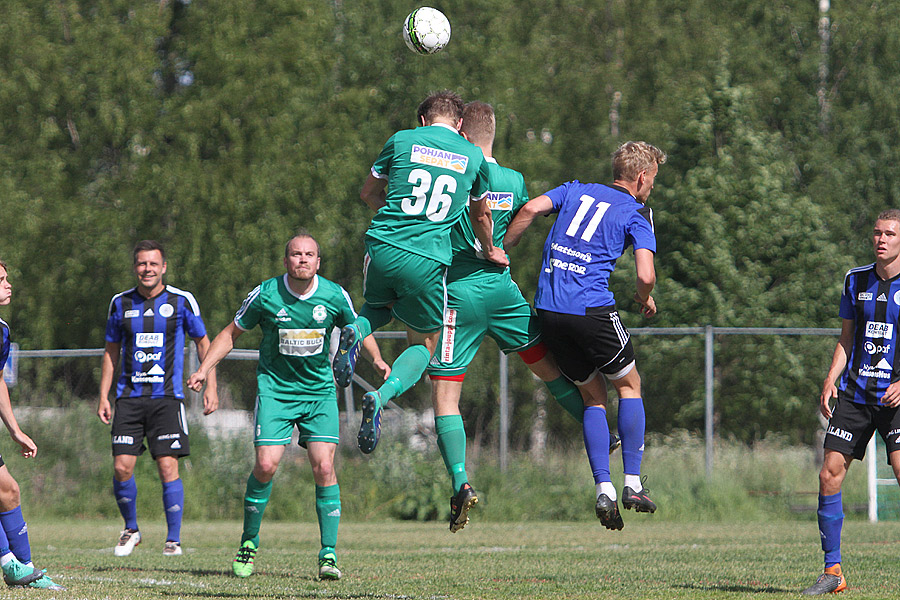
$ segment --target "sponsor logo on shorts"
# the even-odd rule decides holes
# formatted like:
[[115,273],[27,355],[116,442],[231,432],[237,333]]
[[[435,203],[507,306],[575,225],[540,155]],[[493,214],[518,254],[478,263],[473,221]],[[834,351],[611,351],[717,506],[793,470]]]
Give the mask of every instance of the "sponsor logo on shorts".
[[171,317],[174,313],[174,308],[171,304],[162,304],[159,308],[159,313],[162,317],[167,318]]
[[159,440],[180,439],[180,433],[173,433],[169,434],[164,434],[157,437],[158,441]]
[[864,345],[865,351],[869,354],[874,354],[878,353],[885,354],[890,352],[891,348],[891,344],[878,345],[870,341],[866,341]]
[[870,292],[860,292],[857,297],[858,301],[868,301],[872,300],[873,296],[874,295]]
[[322,323],[327,317],[327,311],[324,305],[318,305],[313,308],[312,315],[315,320],[319,323]]
[[134,360],[139,363],[143,363],[157,361],[161,360],[162,352],[146,352],[139,350],[134,353]]
[[900,429],[894,429],[890,431],[889,431],[887,435],[887,437],[889,437],[893,435],[897,435],[900,436]]
[[867,321],[865,328],[865,336],[868,338],[874,338],[893,339],[893,324],[891,323],[878,322],[874,321]]
[[140,314],[138,310],[132,309],[130,310],[126,310],[124,313],[124,318],[128,319],[137,317]]
[[134,437],[130,436],[123,435],[113,436],[113,444],[125,444],[129,445],[134,443]]
[[160,332],[156,332],[152,333],[137,333],[135,336],[135,346],[141,348],[151,348],[162,347],[164,346],[165,334]]
[[513,194],[509,192],[488,192],[485,197],[487,201],[487,206],[493,211],[511,211],[513,207]]
[[440,351],[440,360],[444,363],[451,363],[453,360],[456,328],[457,324],[457,311],[454,309],[447,309],[444,317],[443,340]]
[[854,437],[852,433],[830,425],[827,431],[827,435],[833,435],[842,439],[848,442],[852,442]]
[[181,449],[182,446],[181,446],[180,442],[176,440],[170,446],[171,449]]
[[410,161],[414,163],[433,166],[453,171],[457,173],[465,173],[469,158],[463,155],[434,148],[414,144],[411,150]]

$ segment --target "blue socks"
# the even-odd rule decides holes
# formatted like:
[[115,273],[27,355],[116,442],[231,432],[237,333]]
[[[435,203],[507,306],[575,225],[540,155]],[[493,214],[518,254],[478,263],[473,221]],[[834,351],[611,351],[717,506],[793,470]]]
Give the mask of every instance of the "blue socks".
[[182,481],[180,478],[173,481],[162,483],[163,495],[163,504],[168,528],[167,541],[180,542],[180,532],[182,520],[184,499],[184,490]]
[[27,528],[20,506],[9,511],[0,513],[0,525],[8,542],[8,546],[19,561],[24,564],[31,563],[31,552]]
[[115,498],[121,514],[125,521],[125,528],[134,530],[138,529],[136,514],[136,508],[137,488],[133,475],[129,480],[122,482],[114,479],[113,484]]
[[609,432],[606,411],[602,406],[589,406],[584,409],[583,416],[583,432],[584,442],[595,483],[607,482],[611,481],[609,462]]
[[829,567],[841,562],[841,554],[840,550],[842,525],[844,516],[842,508],[841,493],[828,496],[819,495],[817,516],[822,548],[824,552],[825,567]]
[[622,443],[623,469],[625,474],[634,475],[640,475],[642,458],[644,448],[645,418],[643,403],[641,398],[620,398],[618,408],[617,429]]

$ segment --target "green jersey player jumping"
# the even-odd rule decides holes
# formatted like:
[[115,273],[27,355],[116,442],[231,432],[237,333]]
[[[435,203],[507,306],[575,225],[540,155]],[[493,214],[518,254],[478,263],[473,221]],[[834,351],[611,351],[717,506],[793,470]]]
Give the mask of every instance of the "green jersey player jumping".
[[502,265],[508,264],[505,253],[492,244],[490,216],[485,209],[485,194],[487,190],[487,163],[481,150],[458,134],[464,103],[454,92],[444,91],[430,95],[419,105],[417,114],[420,127],[398,132],[388,140],[374,164],[361,192],[362,199],[377,212],[366,235],[364,296],[366,301],[356,321],[342,330],[340,347],[332,365],[338,385],[347,386],[353,376],[359,341],[395,317],[405,325],[409,347],[394,361],[390,376],[379,389],[364,395],[358,443],[364,454],[373,451],[379,439],[381,409],[392,399],[403,393],[421,378],[434,351],[441,326],[444,307],[446,269],[451,262],[450,231],[462,216],[468,202],[472,227],[487,259]]
[[[340,494],[333,463],[339,436],[338,405],[328,357],[328,342],[332,329],[352,322],[357,317],[349,296],[341,286],[317,275],[320,264],[318,243],[306,231],[301,231],[286,244],[284,260],[286,274],[265,281],[250,292],[231,323],[215,338],[200,367],[189,379],[188,386],[199,391],[211,369],[228,354],[241,334],[257,326],[262,330],[257,371],[258,393],[256,401],[254,436],[256,460],[246,486],[243,533],[240,548],[232,564],[235,576],[246,577],[252,574],[255,556],[260,543],[259,530],[272,487],[272,479],[295,427],[299,430],[299,444],[306,448],[316,485],[315,504],[320,527],[319,578],[340,579],[341,573],[336,564],[335,548],[340,517]],[[363,343],[376,368],[384,374],[387,370],[373,337],[367,337]]]

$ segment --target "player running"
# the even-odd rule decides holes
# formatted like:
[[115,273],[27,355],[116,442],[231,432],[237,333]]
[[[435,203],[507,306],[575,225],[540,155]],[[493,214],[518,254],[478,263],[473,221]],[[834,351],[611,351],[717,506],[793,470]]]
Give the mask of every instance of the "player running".
[[[36,569],[32,563],[28,529],[21,510],[19,485],[10,473],[2,458],[0,458],[0,568],[5,582],[11,587],[21,586],[54,590],[64,590],[64,587],[54,582],[40,569]],[[34,458],[37,453],[37,445],[20,429],[13,413],[8,388],[2,374],[8,359],[11,343],[9,325],[0,318],[0,417],[14,441],[21,446],[21,455],[26,458]],[[11,286],[6,263],[0,259],[0,306],[5,306],[11,303]]]
[[[900,210],[890,209],[879,214],[874,225],[873,239],[875,263],[849,270],[845,276],[839,311],[842,322],[841,332],[820,396],[820,411],[829,421],[824,442],[824,461],[820,472],[817,518],[824,558],[824,571],[813,585],[803,591],[806,596],[844,591],[847,587],[841,564],[841,533],[843,518],[841,488],[851,462],[864,459],[867,444],[877,429],[885,444],[887,460],[900,484],[900,385],[895,374],[900,321]],[[830,405],[832,399],[837,400],[833,411]]]
[[[114,495],[125,524],[114,550],[116,556],[128,556],[142,540],[137,521],[137,488],[133,473],[137,459],[145,450],[143,441],[146,436],[151,455],[156,462],[163,492],[163,503],[167,524],[167,535],[163,550],[164,557],[182,555],[180,535],[184,503],[184,487],[179,475],[178,458],[189,455],[188,425],[184,408],[183,382],[185,334],[193,340],[201,361],[205,356],[210,342],[193,294],[162,283],[168,265],[163,247],[154,240],[143,240],[133,250],[133,268],[138,281],[137,286],[113,297],[109,306],[102,363],[98,415],[103,423],[112,425],[111,430],[114,465]],[[218,406],[215,376],[210,376],[204,395],[204,416],[213,413]],[[116,389],[116,403],[114,416],[108,396],[120,357],[122,366]]]
[[[433,382],[432,395],[438,446],[451,479],[453,493],[450,500],[450,532],[456,532],[468,523],[468,510],[479,501],[465,470],[466,435],[459,405],[462,386],[468,366],[474,358],[485,335],[492,337],[505,354],[516,352],[536,375],[544,381],[553,396],[577,421],[581,422],[584,405],[578,389],[561,374],[545,345],[540,342],[540,329],[536,316],[511,277],[508,267],[498,265],[485,259],[469,220],[463,217],[451,231],[452,262],[447,273],[448,301],[438,347],[427,369]],[[492,155],[496,124],[493,108],[484,102],[472,102],[464,106],[461,134],[481,149],[488,164],[489,191],[486,200],[492,217],[494,245],[502,249],[502,239],[511,218],[528,200],[524,179],[519,172],[499,165]]]
[[417,109],[419,128],[396,132],[385,144],[361,191],[361,197],[376,213],[366,235],[366,254],[364,264],[364,304],[357,319],[342,330],[340,346],[333,363],[334,376],[340,386],[349,386],[358,354],[359,341],[397,317],[406,327],[409,346],[393,363],[390,376],[380,388],[363,396],[361,425],[358,435],[359,449],[366,454],[372,452],[379,441],[381,412],[388,402],[413,386],[422,376],[434,351],[441,326],[444,306],[446,268],[451,263],[450,230],[461,217],[468,201],[472,227],[486,258],[501,265],[509,264],[504,252],[492,243],[490,217],[486,210],[487,164],[482,151],[458,135],[464,104],[458,95],[448,90],[428,95]]
[[611,186],[570,181],[528,202],[513,219],[503,242],[508,247],[514,246],[537,215],[559,214],[545,243],[535,302],[545,339],[565,375],[579,386],[586,403],[583,422],[584,439],[596,486],[597,499],[594,511],[607,529],[621,529],[623,524],[609,470],[606,381],[601,374],[612,382],[619,396],[617,429],[621,438],[625,479],[622,497],[624,508],[653,513],[657,509],[642,484],[640,470],[644,444],[645,417],[640,382],[629,333],[620,320],[608,282],[616,262],[629,245],[634,248],[637,277],[635,300],[640,304],[642,313],[649,318],[657,312],[651,292],[655,283],[654,257],[656,242],[651,210],[646,204],[660,166],[667,158],[660,149],[644,142],[627,142],[614,151],[612,165],[614,181]]
[[[257,371],[258,392],[255,415],[255,464],[247,482],[244,504],[244,521],[240,548],[232,564],[234,575],[246,578],[253,573],[255,556],[260,546],[260,526],[272,489],[272,481],[295,426],[299,431],[299,445],[306,447],[315,482],[315,507],[319,523],[321,548],[318,555],[318,574],[321,579],[339,580],[342,575],[336,564],[335,550],[341,511],[339,487],[334,469],[334,457],[339,437],[339,414],[336,393],[328,358],[328,343],[332,329],[353,322],[356,316],[349,295],[342,287],[317,275],[320,264],[319,244],[307,231],[301,230],[286,244],[283,262],[287,273],[263,282],[250,292],[231,323],[214,339],[207,356],[188,382],[190,388],[199,390],[215,365],[231,351],[235,340],[245,332],[257,326],[262,330]],[[378,370],[385,374],[390,370],[383,360],[373,337],[369,336],[362,343]]]

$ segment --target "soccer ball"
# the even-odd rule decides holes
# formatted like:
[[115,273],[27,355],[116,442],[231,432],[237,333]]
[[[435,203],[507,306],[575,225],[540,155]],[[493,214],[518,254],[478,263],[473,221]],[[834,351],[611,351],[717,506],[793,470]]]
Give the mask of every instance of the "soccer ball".
[[413,51],[419,54],[430,54],[438,52],[446,46],[450,39],[451,27],[448,18],[440,11],[430,7],[421,7],[409,13],[404,22],[403,34],[406,45]]

